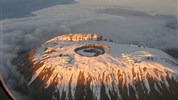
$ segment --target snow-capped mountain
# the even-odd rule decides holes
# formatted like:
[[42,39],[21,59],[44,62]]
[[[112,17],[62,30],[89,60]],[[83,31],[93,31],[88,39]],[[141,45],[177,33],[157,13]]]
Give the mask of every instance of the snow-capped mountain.
[[13,64],[18,65],[18,70],[23,76],[27,83],[25,84],[28,89],[27,90],[35,99],[56,100],[169,100],[178,100],[178,65],[174,59],[165,53],[159,50],[144,47],[135,45],[128,45],[118,44],[114,42],[108,41],[101,36],[96,34],[78,34],[74,33],[56,37],[44,43],[39,47],[30,51],[27,54],[21,55],[13,60]]

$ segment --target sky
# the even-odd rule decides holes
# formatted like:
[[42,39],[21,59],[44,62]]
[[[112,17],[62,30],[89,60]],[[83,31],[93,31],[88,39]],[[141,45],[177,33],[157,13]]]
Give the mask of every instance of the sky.
[[34,15],[30,13],[33,11],[34,11],[45,8],[51,6],[62,4],[71,4],[76,2],[72,0],[51,0],[53,1],[49,0],[34,0],[36,1],[32,0],[1,0],[1,15],[0,20],[5,19],[12,18],[25,17],[29,16],[33,16]]
[[19,52],[25,52],[30,50],[38,46],[44,42],[56,36],[68,33],[74,33],[78,32],[83,33],[95,33],[99,34],[116,42],[120,44],[137,44],[152,48],[161,49],[161,50],[177,48],[178,46],[177,37],[178,39],[177,26],[177,0],[79,0],[73,1],[69,0],[65,2],[61,0],[25,0],[26,2],[22,0],[2,0],[2,12],[3,16],[0,21],[1,27],[0,31],[1,33],[1,64],[1,74],[3,75],[4,79],[8,86],[18,98],[30,97],[21,94],[13,90],[19,84],[19,74],[16,70],[15,66],[11,64],[12,58],[17,57]]

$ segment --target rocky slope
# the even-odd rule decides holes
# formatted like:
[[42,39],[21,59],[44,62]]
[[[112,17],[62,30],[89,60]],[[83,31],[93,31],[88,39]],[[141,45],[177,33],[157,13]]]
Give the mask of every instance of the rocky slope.
[[178,100],[178,66],[172,57],[163,52],[159,50],[133,45],[123,45],[112,42],[104,41],[100,35],[94,34],[76,34],[74,33],[56,37],[46,42],[39,47],[30,51],[26,54],[20,56],[14,59],[12,63],[18,66],[17,68],[26,81],[27,82],[25,85],[28,91],[35,99],[54,100],[121,100]]

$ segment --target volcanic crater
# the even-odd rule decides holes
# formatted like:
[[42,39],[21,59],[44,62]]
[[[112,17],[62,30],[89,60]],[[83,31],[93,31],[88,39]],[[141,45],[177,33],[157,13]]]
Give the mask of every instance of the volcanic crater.
[[[24,86],[29,94],[35,99],[52,100],[132,100],[167,100],[169,99],[174,100],[178,100],[178,68],[174,59],[167,54],[159,50],[144,47],[135,45],[118,44],[113,42],[104,41],[101,36],[96,34],[80,33],[73,33],[55,37],[47,41],[40,46],[30,51],[26,54],[21,55],[15,58],[12,63],[17,66],[17,69],[22,77],[25,81]],[[155,58],[150,60],[145,58]]]

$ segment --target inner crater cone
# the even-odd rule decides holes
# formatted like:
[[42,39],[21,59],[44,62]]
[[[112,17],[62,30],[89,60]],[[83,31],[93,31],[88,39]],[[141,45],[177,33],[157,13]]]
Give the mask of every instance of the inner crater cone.
[[88,46],[89,47],[85,46],[84,47],[80,47],[75,49],[74,51],[78,54],[82,56],[93,57],[104,54],[105,52],[103,48],[102,47]]
[[82,56],[91,57],[93,57],[101,55],[105,53],[105,49],[108,50],[110,50],[110,47],[104,44],[87,44],[81,47],[76,48],[74,51],[78,54]]
[[170,99],[175,100],[177,99],[178,87],[178,64],[176,64],[175,60],[165,53],[159,50],[148,48],[143,47],[135,45],[123,45],[112,42],[107,41],[106,39],[102,39],[102,36],[95,34],[73,33],[55,37],[47,41],[38,47],[30,51],[26,54],[21,55],[13,59],[12,63],[17,66],[17,69],[25,82],[23,88],[26,92],[28,94],[35,99],[54,100],[132,100],[155,100],[159,99],[162,100],[166,100]]

